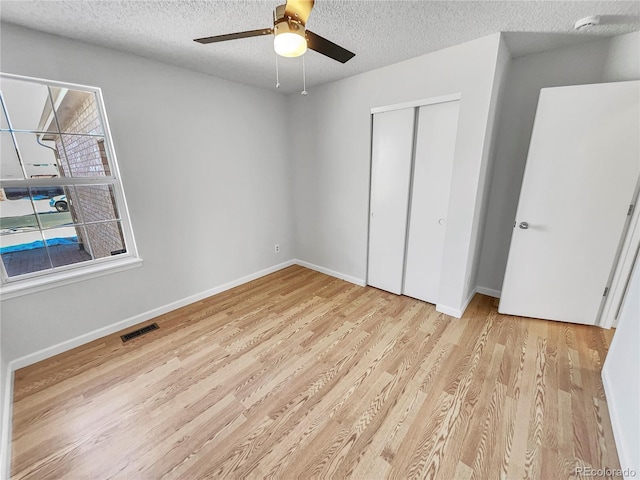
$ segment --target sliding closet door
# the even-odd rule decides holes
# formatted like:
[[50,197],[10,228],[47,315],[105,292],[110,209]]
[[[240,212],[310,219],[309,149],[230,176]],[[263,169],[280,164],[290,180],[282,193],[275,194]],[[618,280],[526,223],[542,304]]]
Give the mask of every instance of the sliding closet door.
[[368,274],[368,284],[393,293],[400,294],[402,290],[411,170],[414,129],[414,108],[376,113],[373,118],[372,147],[372,158]]
[[453,101],[419,107],[417,123],[416,147],[411,197],[404,287],[403,294],[432,303],[437,303],[440,279],[441,262],[443,253],[457,128],[459,101]]

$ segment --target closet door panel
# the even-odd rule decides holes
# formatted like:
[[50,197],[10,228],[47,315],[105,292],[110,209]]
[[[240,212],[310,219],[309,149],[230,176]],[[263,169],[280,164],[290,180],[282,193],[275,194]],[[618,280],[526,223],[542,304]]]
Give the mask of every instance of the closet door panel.
[[459,100],[420,107],[416,126],[417,134],[410,207],[404,288],[403,294],[432,303],[437,304],[442,256],[444,243],[458,119]]
[[367,284],[397,294],[402,292],[410,182],[413,144],[415,110],[410,108],[374,114],[373,120],[372,145],[372,165],[371,180],[368,273]]

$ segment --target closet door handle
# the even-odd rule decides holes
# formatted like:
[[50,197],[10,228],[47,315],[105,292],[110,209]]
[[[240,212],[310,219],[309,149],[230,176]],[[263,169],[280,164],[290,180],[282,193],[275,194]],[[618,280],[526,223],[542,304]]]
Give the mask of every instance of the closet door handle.
[[446,221],[444,218],[440,218],[438,221],[438,224],[441,225],[445,225]]

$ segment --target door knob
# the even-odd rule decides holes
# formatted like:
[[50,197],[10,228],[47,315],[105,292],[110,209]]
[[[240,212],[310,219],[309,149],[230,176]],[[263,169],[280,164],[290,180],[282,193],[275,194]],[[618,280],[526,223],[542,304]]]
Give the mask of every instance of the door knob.
[[529,227],[529,226],[528,222],[522,222],[519,224],[519,228],[522,229],[528,229]]
[[444,218],[440,218],[438,221],[439,225],[444,225],[446,222]]
[[375,217],[375,212],[372,212],[371,215],[371,217]]

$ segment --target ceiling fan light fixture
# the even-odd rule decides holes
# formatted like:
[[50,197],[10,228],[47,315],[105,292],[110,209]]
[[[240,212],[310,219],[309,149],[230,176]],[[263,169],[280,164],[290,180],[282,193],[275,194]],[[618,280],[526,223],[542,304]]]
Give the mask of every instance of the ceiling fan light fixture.
[[197,38],[193,41],[202,44],[208,44],[246,38],[273,35],[274,49],[277,56],[290,57],[298,57],[304,55],[308,48],[316,52],[341,63],[345,63],[355,56],[355,54],[309,30],[306,30],[306,25],[316,0],[286,0],[286,4],[278,5],[273,12],[273,28],[268,28]]
[[307,41],[305,35],[305,30],[304,26],[295,22],[288,22],[284,21],[276,24],[274,27],[274,49],[277,54],[284,57],[297,57],[303,55],[307,49]]

